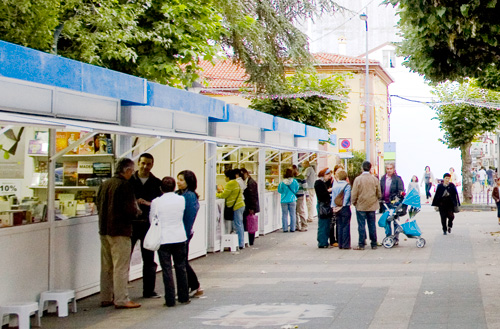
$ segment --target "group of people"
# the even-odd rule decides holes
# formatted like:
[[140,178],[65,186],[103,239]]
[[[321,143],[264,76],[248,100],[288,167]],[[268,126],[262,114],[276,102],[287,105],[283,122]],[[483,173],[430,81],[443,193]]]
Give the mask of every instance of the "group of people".
[[203,294],[198,278],[188,262],[189,243],[194,234],[193,227],[199,208],[196,176],[191,170],[185,170],[178,173],[177,180],[167,176],[160,180],[151,171],[154,165],[154,157],[148,153],[144,153],[139,156],[137,172],[133,160],[126,158],[118,159],[115,175],[100,186],[96,201],[99,217],[99,231],[101,242],[101,307],[114,306],[119,309],[137,308],[142,305],[130,300],[127,289],[129,274],[130,258],[137,241],[140,241],[141,253],[143,261],[143,298],[162,298],[155,290],[157,264],[154,259],[154,251],[144,248],[144,240],[152,221],[158,220],[161,230],[161,245],[158,251],[165,289],[165,306],[171,307],[176,305],[176,297],[172,268],[172,257],[174,264],[177,289],[178,303],[189,304],[191,296],[199,296]]
[[253,179],[245,168],[239,169],[231,169],[225,171],[226,186],[217,186],[217,191],[216,198],[225,199],[224,221],[227,233],[234,232],[237,234],[238,238],[239,249],[244,249],[245,245],[244,236],[245,231],[248,232],[249,240],[249,245],[253,245],[258,226],[258,219],[257,215],[260,211],[258,191],[258,187],[257,182]]

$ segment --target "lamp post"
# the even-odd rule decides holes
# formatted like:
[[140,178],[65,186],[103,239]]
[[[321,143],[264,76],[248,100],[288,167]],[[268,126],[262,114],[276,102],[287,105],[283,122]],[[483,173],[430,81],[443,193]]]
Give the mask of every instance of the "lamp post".
[[365,23],[366,37],[366,45],[365,68],[365,142],[366,160],[370,161],[371,132],[370,131],[371,123],[370,125],[371,118],[369,106],[369,66],[368,49],[369,51],[368,44],[368,17],[364,12],[359,16],[362,21],[366,22]]

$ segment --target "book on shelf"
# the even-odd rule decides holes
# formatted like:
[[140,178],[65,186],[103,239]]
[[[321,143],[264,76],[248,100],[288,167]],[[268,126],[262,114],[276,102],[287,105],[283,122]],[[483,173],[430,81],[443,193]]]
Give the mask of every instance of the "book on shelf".
[[63,172],[64,168],[63,167],[63,163],[58,163],[58,161],[55,165],[55,176],[54,174],[55,180],[55,185],[58,186],[62,186],[63,184]]
[[80,186],[87,186],[87,179],[94,177],[93,166],[93,162],[91,161],[78,161],[77,176],[77,185]]
[[110,134],[100,134],[95,136],[94,137],[94,148],[95,154],[113,154],[113,142]]
[[78,162],[64,162],[63,165],[63,185],[66,186],[75,186],[77,185],[78,171]]
[[93,172],[96,177],[105,178],[110,178],[112,172],[111,167],[111,163],[107,162],[94,162],[93,165]]
[[41,140],[30,140],[29,143],[28,150],[28,154],[39,155],[39,154],[43,155],[47,155],[48,153],[48,142],[45,142]]

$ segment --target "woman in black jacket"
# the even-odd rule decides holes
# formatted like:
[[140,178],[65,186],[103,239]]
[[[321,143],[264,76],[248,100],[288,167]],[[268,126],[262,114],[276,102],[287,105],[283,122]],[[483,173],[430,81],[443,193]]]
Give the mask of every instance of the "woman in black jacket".
[[254,215],[260,212],[259,198],[258,193],[258,186],[256,181],[250,176],[248,172],[245,168],[241,168],[240,171],[241,172],[240,177],[242,177],[246,184],[246,188],[243,193],[245,205],[245,210],[243,216],[244,230],[248,231],[249,239],[249,245],[253,245],[255,237],[255,232],[250,232],[252,229],[249,231],[248,226],[248,222],[247,217],[250,215]]
[[314,188],[316,193],[317,201],[318,224],[318,228],[317,239],[319,248],[329,248],[329,242],[328,242],[330,230],[331,215],[334,212],[330,211],[330,216],[325,216],[321,215],[320,207],[324,207],[326,209],[331,209],[331,186],[330,189],[327,185],[327,182],[331,181],[332,173],[329,168],[325,168],[318,173],[319,179],[315,181]]
[[443,177],[443,181],[438,185],[436,191],[432,204],[432,206],[438,207],[441,219],[443,234],[451,233],[451,229],[453,225],[455,207],[459,207],[460,203],[457,190],[454,184],[450,182],[451,176],[448,172]]

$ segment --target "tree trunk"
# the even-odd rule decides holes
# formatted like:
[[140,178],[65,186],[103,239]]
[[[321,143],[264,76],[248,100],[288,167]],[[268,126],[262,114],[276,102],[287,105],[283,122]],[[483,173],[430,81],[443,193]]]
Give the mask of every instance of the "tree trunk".
[[462,183],[463,203],[468,203],[468,204],[472,203],[472,173],[471,175],[472,158],[470,154],[471,143],[470,142],[460,146],[462,162]]
[[64,27],[64,22],[62,23],[60,23],[56,28],[54,32],[53,42],[52,49],[52,54],[57,55],[58,47],[58,43],[60,35]]

